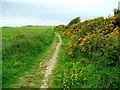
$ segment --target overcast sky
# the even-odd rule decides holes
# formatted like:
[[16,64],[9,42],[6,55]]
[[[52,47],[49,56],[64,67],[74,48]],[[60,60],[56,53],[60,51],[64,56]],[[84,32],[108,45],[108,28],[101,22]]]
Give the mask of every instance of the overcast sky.
[[76,17],[81,17],[82,22],[83,21],[87,19],[98,18],[96,17],[101,17],[101,16],[105,18],[109,16],[107,15],[113,15],[113,10],[114,8],[118,8],[118,1],[120,0],[2,0],[2,11],[0,9],[0,12],[2,12],[2,24],[0,26],[17,26],[34,25],[55,25],[64,24],[68,24],[70,20]]

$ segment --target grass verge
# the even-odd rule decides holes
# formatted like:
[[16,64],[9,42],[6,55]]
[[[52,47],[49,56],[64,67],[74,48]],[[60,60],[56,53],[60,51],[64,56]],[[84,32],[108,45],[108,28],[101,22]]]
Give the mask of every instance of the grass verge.
[[40,88],[41,84],[42,86],[42,81],[44,77],[44,73],[43,72],[45,71],[48,61],[52,56],[55,49],[56,44],[57,46],[58,39],[59,38],[55,37],[53,42],[51,46],[50,44],[50,47],[46,47],[48,48],[41,54],[37,56],[37,60],[32,68],[25,72],[25,74],[19,78],[19,80],[14,84],[10,85],[11,88]]
[[[39,62],[39,57],[46,51],[53,42],[54,37],[55,35],[53,31],[52,31],[50,27],[49,29],[44,27],[44,29],[42,30],[37,27],[37,30],[33,30],[31,29],[36,29],[33,27],[26,27],[24,28],[28,28],[25,30],[26,34],[23,33],[25,32],[21,33],[23,34],[17,32],[20,30],[17,31],[15,30],[17,33],[18,34],[14,34],[9,38],[5,39],[3,38],[2,49],[2,57],[3,63],[2,61],[3,69],[2,67],[3,72],[2,79],[3,80],[2,84],[3,88],[10,88],[10,85],[17,82],[17,81],[21,76],[25,75],[25,72],[29,70],[35,65],[38,60]],[[9,36],[10,35],[3,33],[3,37]],[[36,33],[32,34],[30,30],[29,29],[30,29]],[[23,27],[20,29],[23,31]],[[12,32],[12,29],[11,28],[7,28],[10,29]],[[4,33],[4,28],[3,31]]]

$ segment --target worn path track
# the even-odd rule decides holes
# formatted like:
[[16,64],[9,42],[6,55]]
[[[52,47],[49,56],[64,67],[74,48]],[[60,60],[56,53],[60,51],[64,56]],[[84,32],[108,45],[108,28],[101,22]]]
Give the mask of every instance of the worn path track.
[[61,44],[62,46],[62,41],[60,35],[57,33],[55,33],[56,35],[59,39],[59,43],[57,44],[56,49],[53,54],[52,58],[50,59],[47,65],[48,65],[45,72],[44,73],[44,77],[43,81],[42,79],[43,83],[40,88],[48,88],[48,83],[47,85],[49,76],[50,75],[52,74],[52,70],[53,70],[57,60],[58,55],[60,48]]

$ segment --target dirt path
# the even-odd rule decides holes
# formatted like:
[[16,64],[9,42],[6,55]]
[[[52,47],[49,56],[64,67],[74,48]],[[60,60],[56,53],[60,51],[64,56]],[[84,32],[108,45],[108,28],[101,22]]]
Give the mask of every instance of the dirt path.
[[44,73],[44,77],[43,81],[42,79],[43,83],[40,88],[47,88],[48,86],[47,82],[48,83],[49,74],[50,76],[52,74],[52,70],[53,70],[56,63],[59,51],[61,44],[62,46],[62,41],[59,34],[57,33],[55,33],[56,35],[59,39],[59,43],[57,45],[52,57],[49,61],[47,65],[46,71]]

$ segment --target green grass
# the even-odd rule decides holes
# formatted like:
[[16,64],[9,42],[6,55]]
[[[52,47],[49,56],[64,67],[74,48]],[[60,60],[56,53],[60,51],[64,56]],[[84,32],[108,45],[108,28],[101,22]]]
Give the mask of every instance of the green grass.
[[[2,56],[3,64],[2,62],[3,68],[3,73],[2,77],[3,79],[3,83],[2,81],[3,88],[9,88],[11,84],[13,84],[17,82],[18,78],[24,75],[26,71],[30,70],[36,63],[38,60],[39,62],[39,57],[42,56],[45,51],[48,50],[50,45],[52,44],[54,37],[55,36],[53,30],[52,32],[52,27],[48,26],[39,26],[35,27],[18,27],[10,28],[12,27],[4,28],[2,30],[2,49]],[[14,38],[9,38],[12,36],[14,36]]]
[[10,88],[38,88],[44,83],[42,81],[44,77],[44,73],[41,72],[45,71],[47,65],[44,64],[49,61],[53,54],[55,49],[57,48],[55,48],[58,42],[58,38],[56,37],[55,36],[53,43],[49,48],[48,46],[49,50],[47,49],[46,49],[44,54],[43,52],[41,56],[41,54],[37,56],[38,58],[37,57],[38,60],[34,65],[32,68],[25,72],[25,75],[20,77],[18,81],[14,84],[10,85]]
[[17,34],[21,34],[19,33],[27,35],[30,36],[28,35],[38,34],[42,32],[44,31],[42,30],[49,30],[54,27],[50,26],[31,26],[29,27],[8,27],[2,28],[2,40],[7,40],[12,36],[16,35]]

